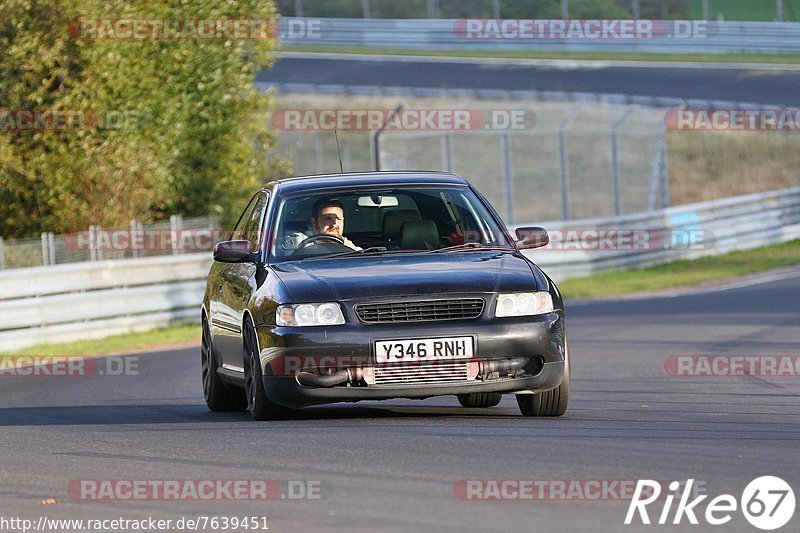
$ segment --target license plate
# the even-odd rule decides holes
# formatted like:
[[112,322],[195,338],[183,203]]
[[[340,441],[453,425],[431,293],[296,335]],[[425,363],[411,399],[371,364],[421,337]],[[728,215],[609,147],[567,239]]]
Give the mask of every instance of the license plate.
[[376,341],[376,363],[385,363],[409,361],[419,362],[433,360],[467,359],[474,357],[473,337],[449,337],[445,338]]

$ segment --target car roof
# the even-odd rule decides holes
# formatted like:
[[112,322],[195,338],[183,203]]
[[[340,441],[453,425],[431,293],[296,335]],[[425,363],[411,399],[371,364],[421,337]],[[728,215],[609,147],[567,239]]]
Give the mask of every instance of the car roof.
[[386,186],[415,184],[430,185],[458,185],[465,186],[469,183],[458,175],[446,172],[426,171],[384,171],[376,172],[365,172],[318,175],[286,178],[275,182],[276,190],[284,194],[302,191],[355,186]]

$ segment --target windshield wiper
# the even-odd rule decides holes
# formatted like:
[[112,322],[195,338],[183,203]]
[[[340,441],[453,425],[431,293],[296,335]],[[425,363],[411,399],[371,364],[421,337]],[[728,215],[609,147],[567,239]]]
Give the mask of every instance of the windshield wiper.
[[342,257],[352,255],[361,255],[371,253],[379,253],[386,252],[388,248],[381,246],[376,246],[358,250],[353,250],[345,252],[338,253],[320,256],[315,256],[318,258],[325,258]]
[[484,245],[480,243],[474,242],[470,242],[438,249],[432,250],[431,249],[430,253],[437,253],[455,251],[475,249],[512,249],[511,247],[497,246],[490,246]]

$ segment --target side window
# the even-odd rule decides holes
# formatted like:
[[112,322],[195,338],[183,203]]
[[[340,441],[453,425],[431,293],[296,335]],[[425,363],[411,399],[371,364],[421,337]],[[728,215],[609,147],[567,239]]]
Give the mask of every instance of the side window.
[[259,194],[251,211],[241,228],[237,231],[236,240],[249,240],[251,243],[251,252],[257,252],[260,246],[261,238],[260,227],[267,201],[267,196],[263,194]]
[[227,240],[237,240],[242,233],[245,225],[252,211],[252,209],[257,199],[260,194],[257,196],[255,196],[250,200],[240,216],[234,228],[230,233]]

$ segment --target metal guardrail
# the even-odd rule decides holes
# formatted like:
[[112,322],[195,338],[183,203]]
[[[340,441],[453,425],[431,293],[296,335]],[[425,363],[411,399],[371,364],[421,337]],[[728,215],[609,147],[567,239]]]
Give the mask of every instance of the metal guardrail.
[[[672,207],[652,212],[615,217],[564,222],[560,221],[537,223],[561,237],[563,243],[558,250],[552,246],[526,251],[526,255],[543,268],[557,281],[620,268],[639,268],[684,259],[691,259],[784,242],[800,238],[800,187],[778,191],[746,195],[693,204]],[[616,249],[577,249],[574,242],[580,242],[582,231],[622,230],[627,236],[637,231],[650,238],[650,242],[637,249],[633,246]],[[575,240],[570,240],[571,230]]]
[[0,352],[43,343],[68,341],[80,338],[97,338],[113,334],[150,329],[180,322],[199,320],[199,310],[205,283],[212,259],[209,252],[174,256],[164,256],[90,262],[9,270],[0,272]]
[[[571,51],[618,51],[655,53],[800,53],[800,23],[762,22],[706,21],[703,31],[692,30],[693,36],[669,37],[656,31],[651,38],[617,39],[602,38],[540,39],[465,39],[462,28],[463,21],[451,19],[357,19],[281,17],[279,24],[281,40],[284,45],[346,47],[371,49],[398,48],[425,51],[450,50],[524,50],[529,49]],[[693,21],[653,21],[655,26],[672,32],[680,24],[691,26]]]
[[[211,260],[210,253],[102,261],[0,271],[0,352],[46,342],[58,342],[147,329],[184,321],[199,321],[200,305]],[[645,230],[657,235],[673,235],[677,233],[703,232],[704,237],[713,236],[712,246],[686,247],[681,246],[651,247],[639,250],[554,250],[546,248],[528,251],[527,255],[544,268],[556,281],[611,269],[639,267],[772,244],[800,238],[800,187],[674,207],[648,213],[609,218],[563,222],[536,222],[554,232],[584,229],[599,230]]]

